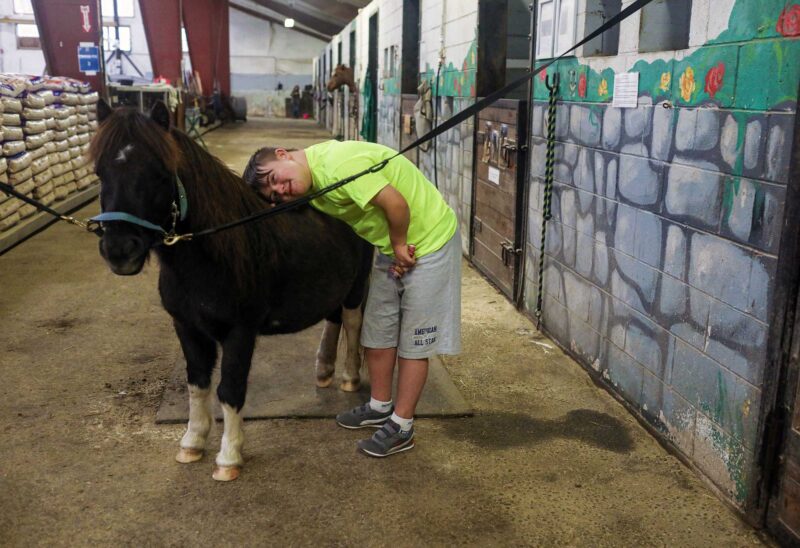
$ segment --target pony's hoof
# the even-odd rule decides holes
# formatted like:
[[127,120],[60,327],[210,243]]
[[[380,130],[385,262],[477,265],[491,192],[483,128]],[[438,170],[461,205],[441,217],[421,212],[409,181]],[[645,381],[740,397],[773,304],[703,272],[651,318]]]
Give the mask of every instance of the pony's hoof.
[[355,392],[359,390],[360,384],[360,380],[343,380],[340,385],[340,389],[345,392]]
[[333,375],[331,375],[327,377],[317,377],[316,380],[317,387],[321,388],[325,388],[329,387],[332,383],[333,379]]
[[175,458],[178,463],[186,464],[196,462],[202,459],[204,452],[202,449],[186,448],[181,447],[178,453]]
[[212,476],[214,480],[226,482],[236,480],[239,476],[241,471],[241,467],[237,466],[215,466]]

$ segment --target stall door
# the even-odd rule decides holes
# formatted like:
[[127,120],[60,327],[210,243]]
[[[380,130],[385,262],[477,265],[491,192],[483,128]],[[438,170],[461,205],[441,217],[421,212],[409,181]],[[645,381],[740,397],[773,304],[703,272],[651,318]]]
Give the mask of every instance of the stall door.
[[476,142],[473,180],[475,185],[471,245],[471,257],[473,264],[495,283],[507,297],[516,302],[521,255],[521,216],[518,211],[523,198],[525,158],[527,104],[523,101],[502,100],[481,111],[476,121]]
[[[781,542],[787,545],[800,545],[800,383],[798,379],[800,371],[800,322],[795,320],[785,386],[792,387],[787,390],[785,409],[787,413],[783,445],[779,453],[776,483],[772,493],[767,516],[768,526]],[[800,302],[794,316],[800,312]]]

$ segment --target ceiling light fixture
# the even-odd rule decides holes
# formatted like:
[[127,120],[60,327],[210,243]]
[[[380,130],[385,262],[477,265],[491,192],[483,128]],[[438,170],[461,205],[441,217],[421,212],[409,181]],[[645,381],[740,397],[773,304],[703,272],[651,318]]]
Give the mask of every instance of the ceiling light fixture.
[[287,28],[293,28],[295,24],[295,20],[292,18],[286,18],[284,22],[284,26]]

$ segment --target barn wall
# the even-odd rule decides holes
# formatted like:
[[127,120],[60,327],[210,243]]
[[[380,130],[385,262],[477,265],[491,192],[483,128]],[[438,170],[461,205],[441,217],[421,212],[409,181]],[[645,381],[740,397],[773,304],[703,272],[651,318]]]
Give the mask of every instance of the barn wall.
[[[593,55],[606,45],[597,40],[549,68],[546,74],[562,76],[557,108],[553,218],[548,224],[543,290],[545,329],[588,368],[596,372],[712,481],[735,504],[746,510],[752,503],[760,469],[756,456],[762,436],[762,392],[765,385],[767,340],[788,177],[789,154],[800,80],[800,32],[791,16],[798,4],[781,0],[693,0],[689,21],[687,49],[639,53],[639,30],[651,24],[638,13],[620,25],[618,53],[609,56]],[[435,83],[440,53],[444,54],[437,90],[441,122],[476,101],[478,1],[421,0],[420,77]],[[402,1],[375,0],[356,18],[359,45],[357,71],[361,82],[366,71],[368,18],[380,8],[379,79],[379,142],[399,148],[400,76],[384,65],[384,48],[396,46],[396,67],[401,67]],[[464,253],[469,249],[474,124],[470,120],[438,138],[436,175],[433,149],[418,154],[418,166],[438,187],[461,221]],[[536,306],[544,167],[546,89],[539,79],[535,82],[523,308],[533,315]],[[639,99],[637,108],[613,108],[614,75],[623,72],[639,72]],[[578,0],[576,36],[597,25],[598,0]],[[516,64],[507,70],[520,71],[518,55],[509,54]],[[521,52],[521,30],[512,38]]]
[[379,81],[378,98],[378,142],[395,149],[400,149],[400,135],[399,131],[400,119],[401,48],[402,42],[403,0],[382,0],[379,15],[379,40],[378,47],[379,69],[378,77]]
[[310,83],[313,56],[324,43],[323,41],[297,32],[232,9],[230,13],[231,35],[236,37],[231,43],[231,67],[232,77],[241,89],[274,89],[279,81],[285,88],[289,82],[306,84]]
[[[231,85],[233,95],[246,97],[249,115],[283,116],[286,100],[295,84],[301,88],[312,83],[313,57],[326,42],[316,38],[252,16],[235,9],[229,9]],[[236,3],[257,12],[266,11],[254,2],[242,0]],[[277,90],[279,82],[284,89]]]
[[[786,190],[789,157],[800,76],[800,41],[781,34],[800,33],[779,24],[785,0],[719,0],[693,2],[688,50],[638,54],[639,14],[622,23],[619,55],[611,57],[573,57],[558,62],[547,74],[561,74],[556,130],[553,219],[548,225],[544,280],[544,327],[562,344],[603,377],[734,502],[744,509],[755,492],[767,339]],[[544,124],[547,91],[539,80],[535,90],[525,308],[533,313],[536,302],[545,151]],[[623,109],[611,107],[615,72],[639,72],[639,108]]]
[[[439,123],[475,102],[475,78],[477,66],[477,24],[478,0],[420,0],[421,23],[419,80],[427,79],[436,91],[435,80],[441,52],[445,55],[439,75]],[[396,149],[400,148],[402,40],[403,0],[376,0],[364,8],[354,21],[357,34],[358,51],[355,71],[357,84],[362,91],[367,69],[368,49],[368,28],[370,16],[378,12],[379,33],[378,50],[378,142]],[[437,143],[437,173],[434,177],[433,145],[427,152],[420,151],[418,165],[431,181],[436,181],[446,200],[456,212],[460,221],[464,253],[468,250],[472,192],[472,173],[473,121],[469,120],[441,135]],[[340,128],[340,91],[329,95],[334,102],[319,114],[320,122],[335,135],[344,135]],[[335,57],[339,38],[344,40],[343,51],[349,48],[349,31],[345,31],[332,40],[315,59],[318,63],[331,47]],[[359,113],[357,128],[361,128],[363,109]],[[362,138],[353,135],[347,138]]]
[[[421,0],[420,51],[420,79],[430,80],[433,91],[438,92],[439,124],[473,104],[476,99],[478,0]],[[420,151],[418,166],[431,181],[436,182],[445,199],[457,214],[461,231],[463,252],[468,254],[472,193],[472,167],[474,122],[471,118],[436,138],[436,171],[434,175],[434,148],[432,144],[427,152]],[[437,69],[439,69],[439,82],[436,86]],[[440,70],[440,53],[444,53]]]

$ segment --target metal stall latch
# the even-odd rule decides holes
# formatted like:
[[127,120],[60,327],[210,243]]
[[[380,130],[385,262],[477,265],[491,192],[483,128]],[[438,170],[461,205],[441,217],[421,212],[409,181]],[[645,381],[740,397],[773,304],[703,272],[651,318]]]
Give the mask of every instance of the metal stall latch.
[[513,262],[516,256],[521,253],[521,249],[515,248],[512,242],[506,239],[501,245],[501,258],[503,262],[504,266],[513,266]]

